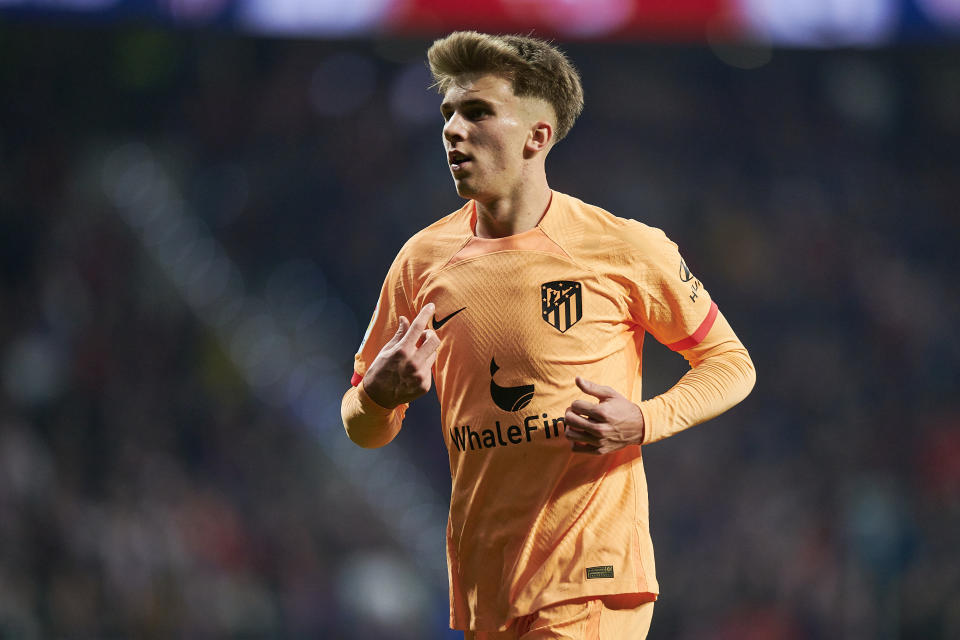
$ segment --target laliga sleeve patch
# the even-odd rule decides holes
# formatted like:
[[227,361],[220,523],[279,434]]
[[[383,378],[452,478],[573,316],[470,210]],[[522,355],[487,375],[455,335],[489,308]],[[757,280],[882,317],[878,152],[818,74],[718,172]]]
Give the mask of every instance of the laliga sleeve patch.
[[380,301],[378,301],[371,318],[364,334],[362,338],[358,352],[362,352],[365,345],[377,320],[380,308]]

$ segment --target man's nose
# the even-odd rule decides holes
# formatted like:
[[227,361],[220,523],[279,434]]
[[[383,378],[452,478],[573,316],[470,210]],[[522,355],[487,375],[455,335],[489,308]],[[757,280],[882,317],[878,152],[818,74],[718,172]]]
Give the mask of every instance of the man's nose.
[[443,129],[443,135],[446,140],[453,142],[464,138],[464,133],[463,120],[458,113],[454,113],[445,123]]

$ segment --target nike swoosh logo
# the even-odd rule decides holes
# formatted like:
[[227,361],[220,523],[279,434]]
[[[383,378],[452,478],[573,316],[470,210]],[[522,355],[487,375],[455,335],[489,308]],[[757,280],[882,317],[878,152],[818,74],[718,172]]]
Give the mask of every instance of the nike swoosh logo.
[[467,308],[465,307],[457,310],[448,315],[441,320],[437,320],[435,314],[432,321],[432,325],[434,330],[438,330],[447,322],[454,316]]

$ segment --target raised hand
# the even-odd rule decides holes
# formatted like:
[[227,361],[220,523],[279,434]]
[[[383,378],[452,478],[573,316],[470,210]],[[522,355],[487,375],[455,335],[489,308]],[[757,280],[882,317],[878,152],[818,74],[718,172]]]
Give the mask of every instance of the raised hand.
[[577,376],[576,383],[582,391],[599,399],[599,404],[581,400],[575,400],[565,412],[565,436],[573,442],[573,451],[597,455],[613,452],[631,444],[641,444],[644,434],[644,419],[639,407],[609,386],[599,385]]
[[383,407],[392,408],[411,401],[425,394],[430,390],[432,382],[431,368],[437,356],[437,351],[440,341],[435,331],[426,327],[435,309],[433,303],[427,303],[411,323],[405,316],[400,316],[398,330],[389,342],[385,344],[369,367],[363,378],[363,388],[372,400]]

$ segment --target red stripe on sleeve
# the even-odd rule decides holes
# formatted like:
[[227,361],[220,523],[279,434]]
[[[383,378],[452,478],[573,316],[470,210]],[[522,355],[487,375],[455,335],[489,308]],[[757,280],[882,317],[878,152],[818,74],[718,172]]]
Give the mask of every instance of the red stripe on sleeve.
[[670,350],[677,351],[685,350],[694,347],[702,341],[712,327],[716,319],[718,312],[718,308],[715,302],[711,302],[711,306],[705,319],[692,335],[682,340],[666,345]]
[[351,380],[351,385],[355,387],[359,385],[359,384],[362,380],[363,376],[355,372],[354,372],[352,377]]

